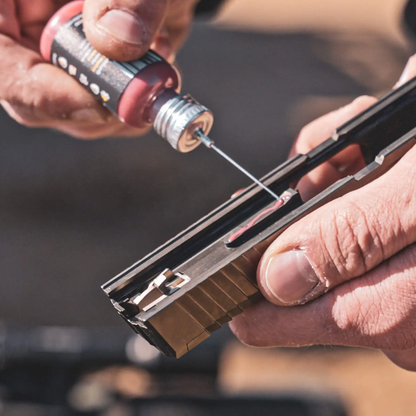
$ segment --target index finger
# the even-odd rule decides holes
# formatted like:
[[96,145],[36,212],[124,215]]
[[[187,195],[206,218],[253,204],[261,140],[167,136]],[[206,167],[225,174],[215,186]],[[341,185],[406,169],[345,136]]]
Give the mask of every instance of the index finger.
[[63,71],[44,61],[39,54],[25,47],[8,37],[0,34],[0,50],[3,57],[0,61],[0,71],[2,75],[0,82],[0,99],[7,102],[13,112],[12,116],[19,122],[25,125],[36,127],[59,127],[60,123],[87,121],[99,124],[107,122],[111,117],[110,113],[85,89],[75,80]]

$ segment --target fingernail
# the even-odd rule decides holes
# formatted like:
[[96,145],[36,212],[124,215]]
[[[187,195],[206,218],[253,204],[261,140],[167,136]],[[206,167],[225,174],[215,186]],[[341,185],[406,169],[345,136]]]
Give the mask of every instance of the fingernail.
[[145,31],[143,23],[140,18],[122,10],[112,9],[102,16],[97,23],[98,27],[106,31],[116,38],[122,41],[137,45],[142,44],[145,36]]
[[310,263],[304,253],[298,250],[294,250],[278,254],[270,259],[267,265],[265,273],[264,280],[271,293],[279,300],[283,303],[294,303],[302,301],[318,284],[319,280]]
[[84,122],[97,123],[104,123],[107,121],[105,117],[102,116],[99,112],[94,109],[79,109],[81,110],[77,110],[72,113],[70,119],[74,121]]

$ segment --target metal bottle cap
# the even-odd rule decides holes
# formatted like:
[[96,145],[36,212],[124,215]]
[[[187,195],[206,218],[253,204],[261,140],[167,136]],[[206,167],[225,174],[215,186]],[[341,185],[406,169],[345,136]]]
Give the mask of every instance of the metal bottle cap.
[[168,141],[173,148],[178,151],[184,153],[194,150],[201,142],[195,134],[196,130],[201,129],[205,134],[209,134],[213,124],[213,115],[210,110],[200,104],[189,95],[182,96],[178,95],[166,102],[160,109],[156,116],[154,123],[154,128],[157,133]]

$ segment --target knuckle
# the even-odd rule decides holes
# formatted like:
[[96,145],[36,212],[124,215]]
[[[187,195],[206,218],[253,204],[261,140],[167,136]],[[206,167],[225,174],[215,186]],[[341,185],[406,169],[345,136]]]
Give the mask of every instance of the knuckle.
[[382,261],[384,257],[383,246],[378,230],[378,224],[373,221],[363,209],[354,203],[350,199],[346,199],[341,208],[337,210],[331,211],[324,222],[320,224],[320,233],[324,251],[328,257],[327,261],[335,268],[335,272],[345,280],[362,275],[375,265]]
[[25,107],[27,112],[32,114],[34,118],[46,122],[61,121],[65,121],[70,118],[71,108],[72,106],[71,101],[62,99],[62,97],[51,97],[46,93],[44,93],[36,88],[28,87],[22,103]]
[[31,127],[47,125],[51,120],[65,120],[69,117],[67,113],[60,103],[50,101],[43,92],[37,90],[36,83],[26,82],[22,82],[18,91],[15,90],[8,94],[7,101],[10,115],[21,124]]
[[13,104],[7,101],[2,100],[1,104],[10,117],[20,124],[27,127],[37,127],[41,124],[39,122],[32,112],[27,110],[25,106],[20,105],[20,103],[15,103]]
[[30,67],[34,62],[30,62],[24,66],[24,74],[21,72],[23,68],[20,68],[14,77],[9,78],[3,85],[2,98],[2,105],[12,118],[21,124],[31,127],[38,125],[40,120],[38,116],[39,110],[39,105],[43,104],[40,96],[43,95],[36,91],[36,84],[35,80],[31,79],[31,71]]

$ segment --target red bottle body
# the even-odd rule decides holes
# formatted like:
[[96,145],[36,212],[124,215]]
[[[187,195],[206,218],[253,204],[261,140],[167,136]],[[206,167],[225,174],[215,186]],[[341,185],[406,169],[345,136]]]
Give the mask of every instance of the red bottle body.
[[[135,61],[135,67],[143,67],[126,85],[115,105],[109,107],[123,122],[134,127],[145,127],[151,125],[154,120],[155,113],[152,109],[154,103],[161,93],[168,90],[179,92],[180,88],[180,79],[177,70],[160,57],[154,61],[146,61],[146,57],[144,57],[145,64],[141,65],[141,60]],[[65,25],[82,12],[84,2],[79,0],[67,4],[52,17],[44,29],[41,39],[40,47],[41,53],[45,60],[51,61],[54,44],[59,30],[67,30]],[[100,79],[99,83],[89,83],[85,74],[75,73],[71,73],[68,68],[69,73],[77,78],[79,82],[90,88],[100,99],[97,84],[101,87],[101,97],[107,93],[104,89],[109,91],[112,87],[110,78],[106,80]],[[98,53],[84,39],[84,42],[89,49],[90,53],[98,63],[93,69],[101,62],[108,66],[114,65],[116,70],[120,71],[119,66],[132,67],[129,63],[119,64],[109,60]],[[84,75],[84,83],[79,77]],[[90,71],[87,75],[96,76]],[[153,57],[157,55],[150,51]],[[69,68],[77,66],[69,65]]]

